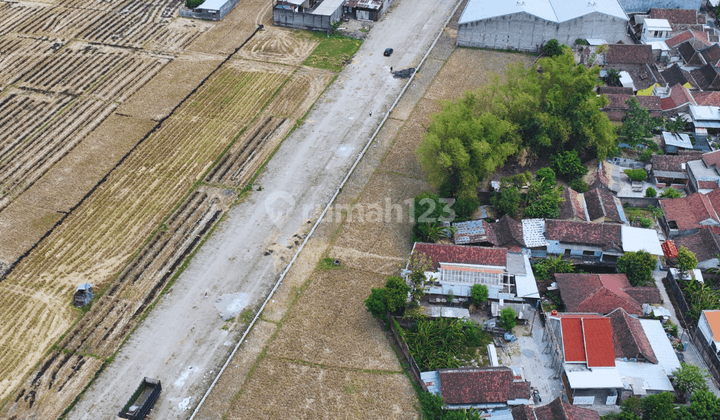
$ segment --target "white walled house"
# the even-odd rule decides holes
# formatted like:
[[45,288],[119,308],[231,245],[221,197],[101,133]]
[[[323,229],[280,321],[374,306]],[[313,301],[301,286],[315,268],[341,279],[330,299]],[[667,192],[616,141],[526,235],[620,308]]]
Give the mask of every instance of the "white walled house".
[[626,37],[629,19],[617,0],[495,0],[470,0],[467,5],[459,21],[457,44],[461,46],[528,51],[539,51],[545,43],[551,39],[556,39],[562,44],[573,45],[576,39],[603,39],[613,44]]

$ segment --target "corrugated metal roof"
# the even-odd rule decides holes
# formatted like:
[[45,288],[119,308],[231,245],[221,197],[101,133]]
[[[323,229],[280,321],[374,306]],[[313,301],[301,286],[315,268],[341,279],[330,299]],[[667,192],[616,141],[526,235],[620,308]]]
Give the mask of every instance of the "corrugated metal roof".
[[466,244],[482,242],[488,242],[487,231],[485,227],[485,222],[482,220],[473,220],[464,222],[454,223],[453,226],[457,229],[453,237],[455,244]]
[[558,23],[574,19],[595,12],[617,17],[625,20],[629,20],[617,0],[591,0],[587,1],[567,0],[475,0],[470,0],[467,5],[459,21],[460,24],[474,21],[524,12],[545,20]]
[[196,8],[198,9],[214,11],[219,11],[222,6],[228,1],[226,0],[207,0],[204,2],[199,6]]
[[[523,254],[517,254],[522,256],[525,269],[525,274],[521,275],[517,274],[515,278],[516,282],[516,293],[519,298],[540,298],[536,280],[533,274],[528,256]],[[510,261],[510,256],[513,253],[508,253],[508,261]]]
[[624,225],[621,227],[622,247],[624,252],[636,252],[642,250],[654,255],[659,256],[663,255],[663,251],[656,231],[653,229],[648,229],[638,228]]
[[327,16],[331,15],[339,8],[340,8],[345,0],[325,0],[311,13],[314,15],[327,15]]
[[522,219],[523,233],[523,238],[526,245],[528,248],[547,246],[548,243],[545,237],[545,219]]
[[440,380],[439,371],[428,371],[426,372],[420,372],[421,379],[425,384],[427,386],[428,392],[433,393],[431,394],[441,395]]
[[571,389],[597,389],[620,388],[625,387],[618,372],[617,368],[598,368],[593,370],[573,371],[566,369],[566,373],[568,380]]
[[680,363],[664,330],[660,321],[647,319],[639,319],[646,336],[659,363],[668,374],[672,374],[675,370],[680,368]]
[[662,365],[649,363],[629,362],[619,360],[615,363],[617,368],[625,382],[629,383],[634,382],[629,378],[637,378],[641,380],[642,387],[646,391],[674,391],[673,387]]
[[690,105],[689,108],[692,118],[696,123],[700,120],[707,121],[720,121],[720,108],[716,106],[700,106]]
[[664,132],[663,130],[662,134],[666,145],[671,145],[684,148],[690,149],[694,148],[691,141],[689,135],[682,133],[678,133]]

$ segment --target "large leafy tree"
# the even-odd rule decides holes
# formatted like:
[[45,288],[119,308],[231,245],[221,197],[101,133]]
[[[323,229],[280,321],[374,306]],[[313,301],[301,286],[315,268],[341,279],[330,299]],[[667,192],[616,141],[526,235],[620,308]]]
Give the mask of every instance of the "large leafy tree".
[[626,275],[628,279],[633,286],[641,286],[653,280],[652,275],[652,271],[657,263],[657,258],[645,251],[639,251],[637,252],[628,252],[618,259],[617,264],[618,270]]
[[672,394],[668,392],[664,392],[654,395],[649,395],[643,398],[641,405],[643,414],[643,420],[675,420],[675,414],[673,401],[674,399]]
[[698,263],[698,261],[694,253],[685,247],[681,247],[678,249],[677,264],[680,271],[680,278],[683,278],[685,272],[695,269]]
[[629,106],[626,116],[623,121],[623,125],[620,131],[620,135],[624,137],[626,142],[631,145],[635,145],[642,141],[652,136],[652,129],[663,124],[661,119],[651,117],[649,111],[640,104],[636,97],[633,96],[627,100],[626,104]]
[[533,68],[526,69],[520,64],[508,66],[504,84],[498,76],[494,82],[475,92],[468,92],[456,102],[444,102],[442,111],[435,116],[417,152],[422,167],[428,174],[429,181],[438,188],[449,186],[454,198],[475,197],[478,183],[524,147],[531,149],[536,153],[548,155],[555,152],[571,150],[604,158],[615,146],[616,134],[615,127],[600,109],[609,103],[604,96],[597,96],[594,91],[598,81],[599,67],[587,68],[583,65],[576,65],[571,49],[563,45],[561,55],[539,59]]
[[678,369],[673,373],[675,385],[681,397],[683,396],[686,398],[697,391],[708,391],[707,379],[708,375],[697,366],[683,362],[680,369]]

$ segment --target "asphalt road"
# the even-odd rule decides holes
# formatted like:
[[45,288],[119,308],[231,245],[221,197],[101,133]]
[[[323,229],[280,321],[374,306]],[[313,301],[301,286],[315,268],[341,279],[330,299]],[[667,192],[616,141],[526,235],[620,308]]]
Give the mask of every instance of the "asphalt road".
[[[308,226],[306,215],[324,207],[406,82],[392,77],[389,68],[396,70],[417,66],[458,0],[397,0],[381,22],[376,23],[355,58],[316,104],[303,125],[286,140],[256,182],[264,189],[252,193],[248,199],[231,209],[227,217],[147,318],[133,334],[112,363],[103,371],[69,415],[69,419],[113,419],[144,376],[160,378],[164,384],[162,394],[153,412],[153,419],[182,419],[188,417],[241,335],[221,329],[224,324],[214,303],[224,294],[239,294],[238,303],[256,306],[265,299],[285,265],[276,253],[265,255],[268,248],[282,248],[296,240],[293,236]],[[395,49],[392,57],[384,57],[382,53],[387,46]]]

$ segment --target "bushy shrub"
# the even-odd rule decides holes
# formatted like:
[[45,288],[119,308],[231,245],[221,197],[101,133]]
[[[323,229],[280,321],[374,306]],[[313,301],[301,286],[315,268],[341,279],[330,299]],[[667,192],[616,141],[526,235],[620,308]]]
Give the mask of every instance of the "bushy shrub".
[[552,57],[557,56],[562,54],[563,52],[562,48],[559,43],[558,40],[553,38],[546,43],[542,48],[544,53],[548,56]]
[[657,191],[652,187],[648,187],[645,191],[645,197],[653,198],[657,196]]
[[627,176],[633,181],[639,181],[637,182],[643,181],[647,179],[647,172],[643,169],[639,168],[637,169],[628,169],[624,171]]
[[649,149],[645,149],[639,156],[638,159],[643,162],[648,162],[650,161],[653,154],[653,150]]
[[588,191],[589,187],[586,182],[581,179],[583,178],[576,178],[570,182],[570,186],[571,188],[579,193],[584,193]]
[[512,330],[517,324],[517,314],[515,310],[511,307],[507,307],[502,309],[500,313],[500,325],[507,330]]
[[185,5],[188,8],[192,9],[197,7],[202,4],[205,0],[186,0]]
[[551,167],[555,172],[555,173],[560,175],[567,180],[573,180],[582,177],[588,172],[587,168],[583,166],[577,152],[573,150],[572,151],[568,151],[555,155],[551,155]]
[[660,195],[661,198],[670,198],[672,199],[681,197],[682,195],[679,191],[674,188],[666,188]]

